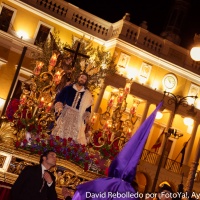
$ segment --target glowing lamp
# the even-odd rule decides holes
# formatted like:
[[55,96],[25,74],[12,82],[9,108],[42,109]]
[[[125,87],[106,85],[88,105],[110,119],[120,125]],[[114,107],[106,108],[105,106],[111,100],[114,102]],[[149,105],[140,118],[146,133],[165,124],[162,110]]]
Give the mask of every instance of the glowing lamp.
[[163,113],[159,111],[158,111],[156,115],[156,119],[161,119],[163,117]]
[[18,32],[16,33],[18,37],[25,40],[29,39],[29,38],[28,34],[24,31],[22,30],[18,30],[20,31],[16,31]]
[[192,59],[196,61],[200,61],[200,46],[196,46],[198,47],[193,47],[190,51],[190,55]]
[[189,117],[185,117],[183,121],[184,121],[184,124],[188,126],[192,126],[194,122],[194,120],[193,119]]

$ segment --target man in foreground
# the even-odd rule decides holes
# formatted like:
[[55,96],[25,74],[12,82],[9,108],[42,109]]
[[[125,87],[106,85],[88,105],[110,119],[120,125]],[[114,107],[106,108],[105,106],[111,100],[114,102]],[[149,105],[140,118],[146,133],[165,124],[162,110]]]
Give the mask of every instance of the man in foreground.
[[13,186],[11,190],[11,200],[57,200],[57,196],[55,188],[55,178],[53,174],[50,172],[46,170],[48,170],[56,165],[56,154],[53,150],[48,150],[41,155],[40,159],[40,163],[39,165],[29,166],[25,167],[24,169],[18,177]]

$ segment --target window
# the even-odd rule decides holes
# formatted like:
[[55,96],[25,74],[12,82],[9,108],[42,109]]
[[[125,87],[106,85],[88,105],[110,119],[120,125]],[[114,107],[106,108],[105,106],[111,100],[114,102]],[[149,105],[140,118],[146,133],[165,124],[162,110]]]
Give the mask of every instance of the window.
[[8,7],[3,6],[1,11],[0,18],[0,30],[7,32],[9,28],[11,21],[14,11],[10,9],[6,8]]
[[37,34],[34,44],[37,45],[45,43],[45,41],[46,41],[51,29],[51,28],[46,26],[42,24],[41,24],[37,33]]

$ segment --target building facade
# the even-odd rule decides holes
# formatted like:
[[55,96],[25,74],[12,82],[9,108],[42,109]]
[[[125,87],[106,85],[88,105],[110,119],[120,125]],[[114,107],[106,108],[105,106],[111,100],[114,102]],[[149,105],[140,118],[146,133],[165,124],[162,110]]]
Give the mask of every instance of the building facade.
[[[23,81],[31,75],[33,69],[31,65],[32,51],[38,51],[37,42],[46,40],[50,32],[58,31],[60,39],[64,42],[71,43],[72,35],[78,38],[83,37],[92,39],[95,45],[104,45],[107,50],[111,51],[116,59],[116,63],[118,71],[115,76],[107,77],[101,89],[95,97],[93,108],[93,113],[101,113],[105,112],[107,103],[111,93],[114,89],[124,88],[127,78],[134,80],[130,89],[129,102],[133,96],[141,101],[137,111],[138,119],[134,127],[134,132],[163,98],[164,91],[172,93],[177,97],[194,96],[199,96],[200,82],[200,63],[194,61],[190,58],[189,51],[179,46],[148,31],[145,21],[140,28],[130,22],[130,16],[127,12],[123,18],[114,23],[110,23],[79,8],[71,4],[61,0],[1,0],[0,15],[0,87],[1,111],[10,91],[15,91],[16,85],[18,80]],[[197,161],[196,156],[199,150],[199,143],[200,131],[199,127],[200,119],[200,103],[199,99],[193,100],[187,108],[181,105],[174,111],[174,104],[167,103],[171,96],[167,92],[164,101],[163,117],[156,120],[148,139],[138,169],[138,181],[142,191],[150,191],[154,181],[159,158],[162,153],[166,153],[158,179],[157,184],[163,181],[168,181],[177,189],[178,184],[180,184],[182,179],[185,187],[193,163]],[[164,141],[155,153],[152,147],[155,142],[164,129],[168,130],[171,126],[184,136],[181,137],[169,137],[167,147],[164,147]],[[183,119],[188,116],[188,110],[191,108],[194,103],[195,109],[194,124],[189,126],[185,125]],[[26,53],[23,59],[22,66],[13,88],[11,88],[15,75],[24,47],[28,47]],[[199,167],[195,173],[194,191],[199,192],[200,180]],[[181,157],[180,151],[188,140],[188,142],[182,167],[180,167]],[[130,111],[130,104],[127,108],[127,112]]]

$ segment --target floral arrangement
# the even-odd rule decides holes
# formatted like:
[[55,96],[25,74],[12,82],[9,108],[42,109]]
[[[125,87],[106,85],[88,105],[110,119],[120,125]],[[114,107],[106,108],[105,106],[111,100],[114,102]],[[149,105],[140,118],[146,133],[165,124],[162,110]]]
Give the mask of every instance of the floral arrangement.
[[25,129],[28,132],[34,133],[38,133],[41,132],[42,128],[40,127],[42,126],[37,123],[34,123],[37,121],[35,117],[31,117],[33,116],[29,113],[30,114],[26,115],[27,111],[26,109],[23,109],[21,113],[18,113],[17,117],[15,116],[14,118],[14,114],[16,114],[19,108],[20,102],[20,100],[18,99],[14,99],[12,100],[11,100],[6,110],[6,116],[8,120],[12,122],[16,121],[15,123],[15,127],[19,130]]
[[[103,134],[101,130],[98,130],[94,132],[93,140],[93,144],[90,143],[89,146],[100,153],[101,157],[102,157],[106,160],[113,160],[114,158],[119,152],[120,151],[118,142],[119,142],[118,140],[111,142],[110,137],[111,139],[111,132],[107,131],[106,133],[108,138],[107,141],[103,141]],[[100,143],[99,143],[100,141],[104,143],[102,146]]]
[[46,134],[42,134],[40,135],[35,136],[35,138],[28,139],[24,139],[21,141],[16,141],[16,148],[30,151],[33,154],[37,154],[41,155],[44,151],[51,149],[55,151],[59,157],[63,158],[72,162],[78,165],[84,169],[85,171],[90,170],[95,166],[97,170],[96,171],[101,174],[105,175],[107,171],[107,166],[105,165],[106,161],[105,159],[100,157],[98,153],[90,153],[89,149],[87,146],[76,143],[72,138],[60,138],[59,136],[55,136],[49,135],[47,139]]

